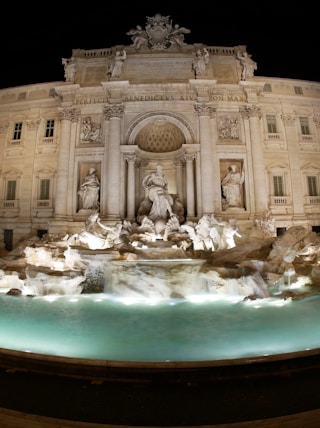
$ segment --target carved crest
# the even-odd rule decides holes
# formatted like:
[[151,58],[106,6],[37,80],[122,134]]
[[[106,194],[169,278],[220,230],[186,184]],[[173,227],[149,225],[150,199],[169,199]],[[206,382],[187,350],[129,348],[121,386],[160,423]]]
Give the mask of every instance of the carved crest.
[[168,36],[172,29],[172,25],[169,21],[169,16],[164,17],[159,14],[157,14],[153,17],[147,17],[146,31],[149,37],[150,44],[153,49],[166,49],[167,41]]
[[126,33],[132,36],[133,45],[138,51],[142,46],[146,46],[151,49],[156,50],[165,50],[171,46],[175,46],[181,48],[184,44],[184,35],[190,33],[189,29],[181,27],[177,24],[172,27],[172,20],[170,20],[170,16],[162,16],[161,14],[157,14],[153,17],[147,17],[147,22],[144,30],[139,25],[135,28]]

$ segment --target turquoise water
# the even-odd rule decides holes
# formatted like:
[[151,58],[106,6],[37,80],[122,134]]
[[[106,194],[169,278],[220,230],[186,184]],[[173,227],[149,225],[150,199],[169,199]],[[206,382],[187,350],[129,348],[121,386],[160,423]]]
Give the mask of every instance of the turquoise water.
[[245,301],[230,297],[226,298],[216,297],[209,300],[168,300],[157,302],[142,301],[133,303],[127,300],[114,299],[106,294],[82,294],[69,296],[17,297],[0,294],[0,348],[58,356],[90,359],[149,362],[180,361],[200,361],[245,358],[301,351],[320,348],[320,295],[311,296],[300,300],[291,301],[273,297],[251,301]]

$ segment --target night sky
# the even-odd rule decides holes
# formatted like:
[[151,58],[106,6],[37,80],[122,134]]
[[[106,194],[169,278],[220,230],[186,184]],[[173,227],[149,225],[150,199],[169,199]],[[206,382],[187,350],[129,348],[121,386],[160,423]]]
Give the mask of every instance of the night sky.
[[169,16],[173,23],[190,29],[191,33],[184,36],[187,44],[200,43],[210,46],[222,46],[231,47],[246,44],[248,52],[257,63],[256,76],[278,77],[316,81],[320,81],[318,65],[319,48],[316,43],[319,37],[316,32],[320,24],[316,22],[317,14],[308,7],[304,7],[302,3],[295,9],[294,4],[282,5],[283,2],[240,2],[220,1],[218,6],[213,2],[195,2],[191,4],[174,0],[155,2],[150,0],[130,1],[97,2],[85,4],[67,1],[63,2],[28,3],[9,6],[1,18],[0,32],[2,43],[1,89],[20,85],[64,80],[64,72],[61,58],[71,58],[73,49],[92,49],[109,48],[120,44],[131,45],[131,38],[125,33],[139,25],[145,27],[147,18],[159,13],[164,16]]

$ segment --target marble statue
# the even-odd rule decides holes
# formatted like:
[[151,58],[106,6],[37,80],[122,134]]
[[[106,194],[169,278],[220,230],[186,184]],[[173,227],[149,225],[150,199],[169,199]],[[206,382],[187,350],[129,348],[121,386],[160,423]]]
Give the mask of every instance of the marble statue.
[[117,51],[113,60],[110,64],[107,73],[112,79],[113,77],[118,78],[121,76],[123,65],[126,59],[126,51],[124,50],[122,51]]
[[137,25],[135,29],[132,29],[128,32],[125,34],[132,36],[131,38],[134,46],[136,50],[138,50],[142,47],[140,46],[148,46],[148,36],[145,30],[139,25]]
[[99,250],[111,248],[123,242],[120,237],[122,227],[122,223],[118,223],[114,226],[109,226],[101,222],[101,220],[98,213],[95,212],[90,215],[87,220],[85,224],[85,230],[81,231],[76,238],[80,244],[84,244],[86,246],[90,249],[95,250]]
[[243,207],[242,194],[242,185],[244,181],[244,170],[240,173],[237,169],[237,166],[233,164],[233,165],[229,166],[228,171],[224,178],[223,178],[221,182],[222,188],[223,204],[223,208],[226,209],[230,207]]
[[252,60],[250,55],[246,52],[241,53],[239,50],[237,53],[237,59],[239,60],[242,67],[241,80],[244,81],[248,78],[252,78],[254,76],[254,72],[257,68],[257,63]]
[[64,75],[66,82],[74,83],[75,79],[76,71],[76,65],[74,61],[74,58],[66,59],[67,58],[62,58],[62,63],[64,66]]
[[185,44],[184,40],[184,36],[185,34],[189,34],[191,31],[188,29],[184,27],[180,27],[179,24],[175,24],[173,29],[172,30],[168,35],[168,39],[171,45],[175,45],[175,44],[180,47],[183,47]]
[[174,202],[172,197],[168,191],[168,183],[166,178],[163,172],[162,165],[158,164],[156,167],[156,171],[150,173],[145,176],[142,182],[143,187],[148,191],[148,197],[152,204],[151,209],[148,215],[149,218],[154,221],[162,219],[167,219],[173,215],[173,211],[172,207]]
[[89,168],[88,173],[80,187],[78,194],[81,199],[83,209],[92,209],[99,210],[99,199],[100,181],[96,174],[96,168]]
[[206,67],[209,62],[209,53],[208,51],[205,47],[202,52],[199,48],[196,52],[196,55],[192,63],[192,68],[194,72],[195,78],[197,78],[205,74],[206,70]]

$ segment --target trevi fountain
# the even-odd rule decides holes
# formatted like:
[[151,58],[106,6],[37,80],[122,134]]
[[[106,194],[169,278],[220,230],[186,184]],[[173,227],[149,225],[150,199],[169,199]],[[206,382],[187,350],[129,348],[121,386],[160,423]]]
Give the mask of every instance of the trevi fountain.
[[[233,399],[233,386],[248,379],[249,385],[242,385],[243,397],[251,394],[253,379],[267,379],[272,372],[273,385],[270,391],[278,391],[283,382],[283,373],[304,371],[317,365],[320,347],[319,325],[320,321],[320,236],[302,226],[289,227],[281,236],[276,236],[271,215],[267,212],[245,230],[238,230],[236,214],[224,221],[213,214],[204,215],[197,221],[185,221],[179,202],[175,204],[161,183],[162,170],[156,172],[145,180],[149,193],[139,208],[136,222],[123,221],[112,225],[102,222],[98,209],[90,209],[83,227],[77,233],[58,235],[48,233],[40,238],[31,236],[0,259],[0,364],[6,371],[5,383],[17,372],[20,392],[25,390],[24,376],[33,376],[37,405],[28,406],[29,401],[14,400],[8,407],[28,409],[28,413],[45,413],[49,416],[86,421],[149,426],[205,424],[236,417],[240,420],[259,418],[264,411],[257,407],[248,417],[246,405],[237,394]],[[84,385],[85,405],[65,408],[65,394],[75,394],[70,378],[81,379],[92,386]],[[137,403],[145,394],[149,397],[144,405],[149,407],[154,396],[160,394],[171,416],[154,412],[140,412]],[[37,376],[45,376],[46,391],[55,388],[55,375],[59,378],[60,391],[52,402],[59,401],[53,408],[49,405]],[[228,388],[228,400],[236,400],[238,416],[225,415],[223,395],[215,393],[223,388]],[[298,411],[302,401],[299,394],[300,388],[294,388],[299,397],[291,400],[292,406],[282,413]],[[220,403],[214,413],[199,410],[209,399]],[[116,412],[118,400],[128,393],[131,398],[124,402],[128,412]],[[191,415],[187,407],[192,385],[199,392],[192,395],[192,404],[198,411]],[[102,409],[107,399],[109,411],[104,415]],[[139,388],[139,395],[131,396],[133,388]],[[92,408],[101,409],[92,415]]]

